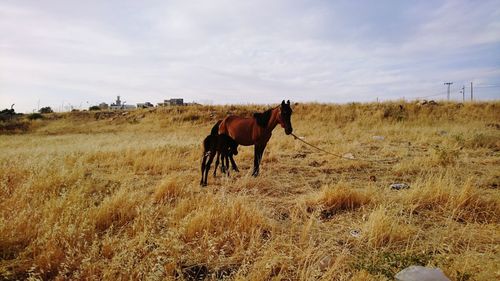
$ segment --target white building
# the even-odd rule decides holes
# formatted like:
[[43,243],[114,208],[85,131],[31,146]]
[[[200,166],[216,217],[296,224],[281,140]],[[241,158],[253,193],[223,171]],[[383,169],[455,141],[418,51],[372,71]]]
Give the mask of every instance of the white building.
[[123,102],[120,100],[120,96],[117,96],[115,103],[112,103],[109,108],[113,110],[123,110],[130,109],[134,109],[137,107],[134,105],[130,105],[124,104],[127,102]]

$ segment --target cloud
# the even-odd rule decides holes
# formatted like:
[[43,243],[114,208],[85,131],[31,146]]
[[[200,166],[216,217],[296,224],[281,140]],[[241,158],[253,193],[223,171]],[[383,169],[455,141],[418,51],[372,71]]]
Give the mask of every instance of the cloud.
[[[47,104],[60,104],[63,100],[74,105],[113,100],[116,95],[122,95],[128,102],[159,101],[171,97],[183,97],[189,101],[211,100],[217,103],[275,103],[283,98],[304,101],[341,102],[423,96],[445,90],[442,82],[450,80],[462,85],[472,80],[482,83],[499,83],[500,49],[500,9],[495,1],[452,1],[409,3],[397,1],[358,2],[346,1],[220,1],[105,1],[70,2],[66,1],[45,1],[5,2],[0,5],[0,33],[5,35],[0,40],[0,107],[15,101],[19,110],[29,111],[35,107],[38,99]],[[498,87],[483,90],[483,98],[499,98]]]

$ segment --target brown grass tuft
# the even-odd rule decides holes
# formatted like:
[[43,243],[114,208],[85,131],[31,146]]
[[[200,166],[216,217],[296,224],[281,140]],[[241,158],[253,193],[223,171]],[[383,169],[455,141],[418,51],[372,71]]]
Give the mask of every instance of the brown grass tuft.
[[255,234],[254,231],[259,231],[271,227],[265,216],[258,207],[243,199],[237,199],[233,201],[220,200],[208,198],[199,203],[199,209],[191,214],[194,214],[185,218],[182,224],[183,231],[181,235],[182,239],[188,243],[199,239],[208,234],[219,236],[224,236],[230,241],[235,242],[241,239],[247,240],[251,235]]
[[404,223],[402,219],[396,215],[394,211],[390,210],[383,206],[381,206],[370,214],[363,230],[364,236],[369,245],[377,248],[380,247],[397,245],[397,243],[407,241],[414,232],[416,228]]
[[343,183],[340,183],[333,186],[324,186],[321,191],[306,198],[305,204],[309,211],[320,210],[322,218],[328,218],[340,212],[347,211],[353,211],[371,202],[370,195],[364,189],[363,191],[352,188]]
[[175,201],[177,198],[181,197],[188,192],[186,182],[186,180],[179,177],[168,177],[162,181],[155,189],[152,195],[153,202],[158,203],[169,203]]
[[112,196],[105,198],[101,204],[96,208],[93,215],[96,229],[102,232],[112,226],[117,227],[121,227],[130,222],[136,217],[138,204],[141,196],[139,194],[125,190],[121,190]]
[[409,206],[413,212],[418,212],[426,210],[439,211],[444,215],[456,220],[485,223],[492,222],[498,223],[500,220],[500,199],[497,197],[490,197],[487,192],[476,187],[470,179],[462,183],[458,183],[449,176],[439,175],[417,182],[414,186],[404,197],[404,203]]

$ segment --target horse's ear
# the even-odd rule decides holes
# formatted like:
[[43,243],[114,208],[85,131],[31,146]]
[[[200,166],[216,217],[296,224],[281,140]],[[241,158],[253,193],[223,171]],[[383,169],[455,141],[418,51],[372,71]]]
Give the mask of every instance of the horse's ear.
[[283,100],[281,104],[282,106],[285,105],[285,100]]
[[290,100],[289,101],[288,99],[287,104],[290,105]]

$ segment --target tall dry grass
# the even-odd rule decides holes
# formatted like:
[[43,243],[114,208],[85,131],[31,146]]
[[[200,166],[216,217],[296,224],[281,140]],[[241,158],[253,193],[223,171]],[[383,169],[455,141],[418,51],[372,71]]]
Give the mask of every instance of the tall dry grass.
[[[2,124],[0,139],[0,275],[2,279],[115,280],[133,279],[158,280],[228,279],[237,280],[391,280],[398,271],[412,264],[439,266],[453,280],[499,280],[498,263],[500,199],[498,189],[500,178],[500,111],[498,102],[457,104],[449,103],[431,106],[395,102],[391,103],[333,105],[323,104],[296,104],[292,119],[295,133],[309,142],[337,154],[352,153],[358,159],[400,159],[394,163],[343,160],[324,154],[293,140],[277,128],[265,152],[260,177],[252,178],[253,149],[242,147],[236,159],[242,172],[210,179],[208,188],[199,188],[201,141],[216,121],[228,114],[251,116],[252,112],[267,109],[266,105],[169,107],[127,112],[80,112],[47,115],[39,120],[16,120],[24,125],[21,131],[15,125]],[[410,189],[391,190],[388,185],[399,182],[410,184]]]

